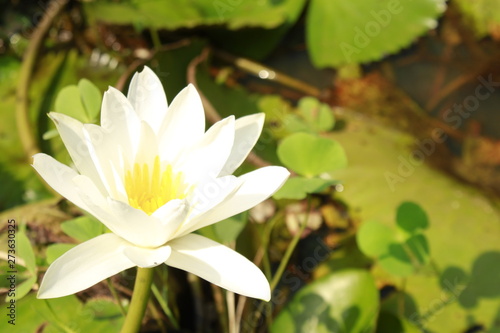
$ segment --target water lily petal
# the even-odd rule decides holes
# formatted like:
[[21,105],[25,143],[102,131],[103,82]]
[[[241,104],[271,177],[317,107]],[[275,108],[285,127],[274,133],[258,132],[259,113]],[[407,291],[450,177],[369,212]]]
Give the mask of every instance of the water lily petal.
[[170,239],[171,235],[179,224],[184,220],[186,214],[184,211],[186,208],[182,200],[172,203],[172,206],[178,205],[178,208],[172,207],[172,211],[177,212],[161,220],[152,215],[150,216],[141,210],[134,208],[123,202],[111,199],[107,199],[110,211],[110,218],[114,216],[114,232],[134,244],[143,247],[157,247],[163,245]]
[[209,182],[203,183],[196,187],[191,198],[190,197],[191,206],[189,218],[185,223],[183,223],[174,237],[178,237],[198,229],[197,224],[200,218],[203,219],[204,214],[218,205],[227,198],[232,196],[239,188],[242,184],[240,180],[236,177],[231,175],[229,176],[220,177]]
[[104,186],[107,194],[112,196],[116,191],[116,187],[114,183],[114,175],[111,165],[118,167],[122,164],[122,160],[119,154],[120,150],[114,145],[112,143],[108,136],[100,126],[93,124],[84,124],[83,131],[87,144],[89,150],[89,154]]
[[103,194],[106,191],[101,179],[91,158],[87,145],[87,141],[84,136],[83,131],[83,124],[79,121],[66,115],[54,112],[50,112],[49,116],[54,122],[63,142],[69,153],[73,162],[80,173],[91,178]]
[[220,173],[219,176],[229,175],[233,173],[243,162],[255,145],[261,133],[264,124],[265,114],[263,113],[256,114],[245,116],[237,119],[235,123],[235,132],[234,143],[230,155]]
[[170,201],[155,211],[152,216],[159,220],[162,225],[166,228],[164,229],[165,237],[169,239],[177,232],[186,219],[187,216],[190,211],[190,207],[187,200],[174,199]]
[[134,75],[130,83],[127,96],[133,107],[141,119],[147,122],[156,133],[157,133],[167,113],[168,107],[166,96],[161,82],[157,76],[149,67],[145,66],[143,71]]
[[57,192],[81,208],[85,209],[87,207],[80,197],[78,191],[77,187],[74,186],[73,179],[79,175],[76,171],[65,165],[59,162],[50,156],[43,153],[40,153],[33,156],[33,163],[32,165],[44,180]]
[[270,197],[284,184],[290,173],[285,168],[276,166],[264,167],[243,175],[238,178],[241,182],[241,185],[233,195],[227,198],[211,210],[204,214],[192,220],[190,227],[181,233],[183,235],[227,218],[251,208]]
[[38,293],[38,298],[52,298],[70,295],[88,288],[101,281],[122,271],[134,266],[134,264],[122,251],[131,244],[113,234],[109,233],[94,238],[71,249],[52,263],[45,274]]
[[131,261],[136,265],[143,268],[148,268],[157,266],[161,264],[167,260],[171,253],[171,247],[167,245],[157,248],[152,249],[148,248],[134,247],[128,247],[124,249],[124,253],[127,257]]
[[234,142],[235,124],[234,116],[230,116],[214,124],[191,149],[186,149],[175,163],[175,167],[182,171],[185,175],[188,182],[192,184],[197,184],[203,182],[208,182],[217,177],[229,156]]
[[206,280],[219,286],[239,294],[268,301],[270,298],[270,287],[268,282],[261,270],[245,257],[223,245],[202,236],[194,234],[190,234],[183,237],[170,241],[169,244],[172,249],[172,253],[165,263],[168,265],[190,272],[201,277]]
[[167,161],[173,161],[179,152],[199,141],[205,131],[205,119],[203,106],[199,95],[193,85],[190,84],[177,95],[172,102],[168,110],[167,114],[159,130],[160,135],[159,139],[160,153],[163,159]]
[[140,141],[138,147],[138,149],[135,153],[135,159],[134,163],[144,164],[145,163],[149,165],[154,161],[155,157],[158,156],[158,145],[156,136],[153,130],[148,123],[143,121],[141,124],[141,128]]
[[108,134],[107,139],[112,141],[113,145],[120,145],[122,148],[123,156],[132,158],[139,142],[140,128],[141,121],[130,102],[120,91],[110,86],[109,89],[104,93],[101,111],[101,125],[104,130],[104,132]]

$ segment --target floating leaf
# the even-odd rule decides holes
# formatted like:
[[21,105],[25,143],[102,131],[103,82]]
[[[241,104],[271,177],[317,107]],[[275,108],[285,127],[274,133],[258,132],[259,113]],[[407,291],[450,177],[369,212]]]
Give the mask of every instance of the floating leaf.
[[323,132],[331,130],[335,124],[335,120],[331,108],[327,104],[319,102],[316,98],[312,97],[304,97],[299,101],[298,106],[298,112],[307,123],[314,131],[319,132]]
[[89,122],[93,123],[97,121],[100,110],[102,99],[100,90],[90,81],[86,79],[81,79],[78,84],[79,91],[85,110]]
[[65,87],[61,89],[56,98],[55,103],[55,112],[62,113],[84,122],[87,120],[86,110],[80,97],[80,92],[79,88],[75,85],[71,85]]
[[83,79],[79,81],[78,85],[72,85],[64,87],[57,95],[55,103],[55,111],[61,113],[68,115],[85,123],[95,123],[97,120],[100,108],[101,100],[101,94],[98,88],[88,80]]
[[445,0],[396,1],[392,0],[354,0],[348,1],[312,0],[307,15],[307,42],[313,63],[318,67],[337,66],[352,63],[361,63],[380,59],[384,55],[396,52],[412,43],[419,36],[437,26],[437,18],[445,9]]
[[313,135],[306,133],[297,133],[289,136],[282,140],[277,151],[279,157],[283,164],[297,173],[307,177],[312,177],[342,168],[347,165],[347,161],[345,153],[341,145],[334,140]]
[[428,218],[426,213],[420,206],[415,203],[411,202],[404,202],[398,207],[397,212],[396,221],[398,226],[402,229],[410,233],[413,233],[420,229],[425,229],[429,226]]
[[309,284],[295,294],[293,298],[277,316],[271,327],[271,332],[302,332],[306,333],[313,332],[359,333],[370,332],[375,328],[379,304],[379,294],[372,277],[366,270],[348,269],[328,275]]
[[404,248],[401,244],[394,243],[389,246],[389,252],[381,256],[378,260],[379,263],[386,271],[395,276],[407,276],[413,274],[415,270],[415,268],[410,257],[408,255]]
[[359,229],[356,235],[356,239],[360,250],[365,254],[372,257],[378,257],[388,253],[389,245],[395,242],[395,234],[393,229],[387,226],[375,221],[371,221],[367,222],[364,222]]
[[269,29],[284,23],[287,17],[287,8],[284,4],[271,1],[262,1],[258,3],[245,1],[201,0],[194,2],[184,0],[175,2],[153,1],[138,2],[129,0],[118,3],[108,2],[84,2],[84,9],[90,21],[98,21],[116,24],[132,24],[139,28],[169,29],[190,28],[203,25],[217,25],[226,24],[229,29],[239,29],[245,27],[263,27]]

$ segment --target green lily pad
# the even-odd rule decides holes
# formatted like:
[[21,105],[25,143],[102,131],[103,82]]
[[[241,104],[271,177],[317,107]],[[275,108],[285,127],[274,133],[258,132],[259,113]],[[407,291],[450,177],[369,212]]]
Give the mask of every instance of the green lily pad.
[[411,202],[404,202],[398,207],[397,212],[396,221],[398,226],[402,229],[410,233],[415,232],[420,229],[425,229],[429,226],[428,218],[426,213],[418,204]]
[[271,332],[302,332],[306,333],[313,332],[323,332],[352,333],[371,332],[375,327],[379,304],[379,295],[372,276],[367,271],[355,269],[348,269],[328,275],[309,284],[301,289],[278,315],[271,326]]
[[296,133],[287,137],[279,144],[277,152],[280,159],[284,165],[299,174],[308,177],[313,177],[318,175],[345,167],[347,163],[346,155],[341,145],[334,140],[313,135],[306,133]]
[[412,43],[416,38],[437,26],[437,18],[446,8],[444,0],[399,1],[395,0],[358,0],[346,1],[312,0],[307,15],[307,42],[313,63],[318,67],[337,66],[353,63],[361,63],[381,59],[384,55],[396,52]]
[[[389,226],[394,225],[396,207],[403,201],[412,201],[423,207],[432,223],[425,231],[428,246],[432,251],[432,258],[438,271],[445,271],[449,267],[456,267],[470,276],[484,254],[499,251],[500,215],[496,207],[497,200],[488,197],[483,193],[423,164],[416,165],[410,164],[410,169],[402,170],[402,160],[410,161],[409,156],[414,148],[415,138],[364,120],[359,118],[346,117],[347,125],[343,131],[332,133],[332,137],[340,142],[345,149],[349,162],[349,168],[337,171],[335,175],[343,180],[344,190],[337,195],[350,205],[351,209],[358,211],[362,219],[366,221],[376,220]],[[470,328],[468,318],[474,318],[474,322],[485,325],[486,329],[493,328],[497,312],[500,307],[500,296],[485,298],[479,288],[469,288],[470,295],[465,299],[476,299],[477,303],[468,309],[458,301],[460,294],[459,290],[449,297],[448,287],[445,291],[439,281],[441,277],[427,270],[406,277],[405,289],[419,306],[420,319],[413,320],[426,329],[433,332],[464,331]],[[374,276],[381,282],[397,286],[401,286],[401,279],[389,273],[386,268],[388,264],[379,259],[373,268]],[[494,290],[494,282],[486,278],[488,274],[483,273],[484,277],[479,284]],[[450,275],[447,281],[453,286],[460,286],[461,282],[455,281],[456,275]],[[492,258],[487,265],[481,265],[486,272],[494,266]],[[388,178],[390,174],[400,177],[395,181]],[[423,316],[427,313],[431,313],[424,321]],[[405,264],[403,270],[410,267]],[[405,318],[412,323],[410,317]]]
[[363,223],[360,227],[356,235],[356,239],[359,247],[362,252],[369,256],[376,257],[382,256],[387,253],[390,245],[395,242],[395,233],[393,229],[385,225],[375,221],[369,221]]
[[287,130],[292,133],[295,132],[304,132],[317,133],[326,132],[332,129],[335,123],[333,112],[327,104],[321,103],[314,97],[304,97],[299,102],[297,108],[297,114],[290,114],[285,118],[284,123]]
[[245,27],[263,27],[268,29],[276,27],[285,22],[287,6],[281,3],[275,3],[271,1],[251,2],[242,1],[206,0],[200,0],[196,2],[181,0],[176,2],[152,1],[139,2],[127,0],[119,3],[107,2],[90,2],[84,3],[84,9],[91,22],[105,22],[113,24],[130,24],[140,28],[169,29],[191,28],[203,25],[220,25],[225,24],[230,29],[239,29]]
[[84,78],[78,82],[78,87],[82,102],[84,106],[87,118],[91,123],[96,122],[99,114],[102,100],[102,94],[98,88],[90,81]]
[[68,115],[85,123],[96,123],[98,119],[98,115],[100,110],[101,99],[101,94],[98,88],[88,80],[82,78],[77,85],[71,85],[63,88],[58,94],[55,101],[55,111],[61,113]]

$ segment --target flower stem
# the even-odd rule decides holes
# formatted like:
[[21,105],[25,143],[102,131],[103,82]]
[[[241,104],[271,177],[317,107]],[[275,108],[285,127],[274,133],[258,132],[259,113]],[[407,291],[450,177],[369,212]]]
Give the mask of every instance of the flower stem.
[[153,276],[153,268],[142,268],[138,267],[134,289],[128,312],[121,330],[121,333],[134,333],[139,332],[149,298]]

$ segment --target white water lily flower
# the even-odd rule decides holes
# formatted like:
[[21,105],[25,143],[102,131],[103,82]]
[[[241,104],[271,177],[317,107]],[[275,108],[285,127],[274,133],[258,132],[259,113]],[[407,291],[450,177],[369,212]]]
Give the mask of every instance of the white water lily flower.
[[132,266],[153,267],[163,263],[188,271],[226,289],[243,295],[266,300],[270,299],[269,283],[259,268],[240,254],[216,242],[191,232],[249,209],[271,196],[287,179],[289,172],[282,167],[270,166],[236,177],[231,174],[244,160],[260,136],[264,119],[264,114],[249,115],[235,120],[232,115],[216,123],[205,133],[205,119],[201,99],[192,84],[182,90],[168,107],[164,90],[158,77],[147,67],[140,73],[136,73],[131,81],[127,98],[118,90],[110,87],[102,99],[101,126],[85,124],[63,114],[49,113],[76,167],[77,171],[44,154],[35,154],[33,166],[50,186],[77,206],[93,215],[112,231],[78,245],[53,262],[45,274],[38,293],[38,298],[51,298],[69,295],[83,290]]

